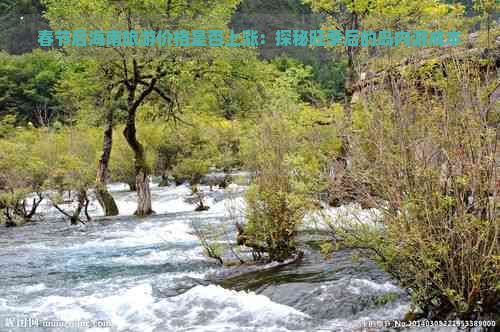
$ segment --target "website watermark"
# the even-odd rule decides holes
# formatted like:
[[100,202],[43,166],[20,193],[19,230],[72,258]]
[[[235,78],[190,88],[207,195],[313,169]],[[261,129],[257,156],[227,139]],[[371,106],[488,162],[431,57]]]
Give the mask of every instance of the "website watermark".
[[63,320],[55,320],[43,319],[27,316],[8,316],[0,318],[0,328],[3,332],[3,329],[29,329],[33,328],[42,329],[72,329],[70,330],[79,329],[102,328],[112,328],[112,323],[108,320],[73,320],[69,321]]
[[424,319],[424,320],[407,321],[397,320],[369,320],[361,322],[360,328],[365,329],[370,329],[374,328],[378,329],[385,328],[424,328],[443,327],[466,328],[475,328],[482,327],[480,328],[495,327],[497,323],[493,320],[436,320],[438,321]]

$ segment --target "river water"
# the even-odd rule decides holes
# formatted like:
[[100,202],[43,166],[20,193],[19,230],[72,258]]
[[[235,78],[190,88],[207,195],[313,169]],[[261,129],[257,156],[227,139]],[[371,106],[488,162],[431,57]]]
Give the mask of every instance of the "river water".
[[[282,266],[269,265],[258,271],[248,271],[235,275],[230,268],[224,268],[203,255],[203,250],[193,231],[193,225],[216,226],[228,222],[226,210],[228,200],[223,191],[219,190],[209,193],[208,203],[210,211],[194,212],[194,206],[183,201],[189,193],[187,186],[152,188],[153,208],[158,214],[140,220],[132,216],[135,206],[135,194],[125,191],[122,186],[114,185],[112,190],[121,211],[121,216],[110,218],[97,217],[85,225],[71,226],[47,206],[45,221],[16,228],[0,228],[0,331],[26,331],[26,329],[6,326],[12,317],[62,321],[101,320],[112,326],[75,329],[68,328],[67,331],[175,331],[235,331],[354,331],[366,320],[401,319],[409,308],[409,302],[405,293],[371,262],[352,258],[352,253],[343,251],[326,260],[310,245],[305,245],[305,256],[302,261]],[[93,201],[90,212],[95,216],[102,214],[100,208]],[[30,331],[62,331],[61,329],[31,328]],[[232,275],[221,279],[220,275]]]

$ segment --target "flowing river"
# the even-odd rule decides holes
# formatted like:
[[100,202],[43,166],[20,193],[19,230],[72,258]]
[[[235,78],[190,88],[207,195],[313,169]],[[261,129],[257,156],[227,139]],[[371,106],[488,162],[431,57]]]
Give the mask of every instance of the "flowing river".
[[[360,328],[362,322],[370,320],[401,319],[409,308],[409,302],[405,293],[392,282],[389,277],[369,261],[352,259],[351,252],[342,251],[325,260],[312,245],[304,245],[305,257],[299,262],[276,266],[271,264],[259,270],[249,268],[236,275],[233,268],[224,268],[205,256],[193,229],[193,225],[216,226],[228,221],[226,210],[228,200],[223,191],[217,190],[209,194],[210,211],[194,212],[194,206],[183,201],[189,193],[187,186],[152,188],[154,216],[138,219],[132,216],[135,206],[135,194],[115,184],[112,188],[122,216],[110,218],[98,217],[85,225],[70,226],[53,211],[47,208],[45,221],[14,228],[0,228],[0,331],[27,331],[12,324],[12,318],[68,321],[102,321],[103,326],[91,328],[68,328],[64,331],[155,331],[161,332],[190,331],[236,332],[255,331],[352,331]],[[97,216],[102,213],[94,201],[90,212]],[[29,331],[63,331],[55,328],[34,328]]]

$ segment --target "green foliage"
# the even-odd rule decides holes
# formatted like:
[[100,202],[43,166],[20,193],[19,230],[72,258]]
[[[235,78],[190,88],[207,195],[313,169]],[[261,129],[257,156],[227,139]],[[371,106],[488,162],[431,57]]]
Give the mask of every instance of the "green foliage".
[[241,164],[239,153],[239,140],[242,133],[239,122],[234,120],[228,120],[216,115],[189,112],[183,116],[183,121],[176,124],[151,122],[139,125],[149,134],[143,137],[151,157],[149,159],[156,174],[170,173],[178,182],[188,181],[192,184],[198,184],[202,177],[212,168],[223,170],[229,170]]
[[275,71],[273,67],[257,60],[253,51],[249,50],[243,50],[244,54],[229,54],[223,56],[243,56],[251,60],[215,60],[209,64],[205,61],[194,61],[190,63],[190,67],[186,68],[186,74],[180,82],[182,87],[180,91],[180,103],[189,111],[200,113],[207,113],[224,116],[227,120],[243,117],[255,116],[262,108],[268,98],[267,94],[268,84],[272,81]]
[[14,56],[4,53],[0,53],[0,119],[8,115],[15,115],[16,125],[25,125],[29,122],[37,126],[41,126],[48,125],[50,122],[61,118],[58,113],[58,108],[59,104],[54,96],[57,83],[61,77],[64,70],[64,65],[59,54],[55,52],[45,52],[40,50],[36,50],[32,53],[28,53],[21,56]]
[[121,133],[123,126],[117,126],[115,129],[115,133],[113,136],[113,147],[111,152],[111,156],[109,164],[109,181],[114,182],[120,182],[129,184],[131,190],[135,190],[135,181],[134,158],[133,152],[128,145],[125,139]]
[[[240,144],[241,135],[245,135],[241,125],[246,121],[227,120],[219,115],[203,114],[190,112],[183,115],[183,122],[173,123],[140,119],[138,123],[139,138],[145,143],[146,160],[148,167],[154,175],[165,177],[173,177],[178,184],[187,181],[194,185],[198,184],[203,176],[207,174],[210,168],[229,171],[241,167]],[[111,181],[124,182],[133,185],[135,180],[133,153],[123,136],[114,134],[110,163],[110,175]],[[142,110],[144,118],[156,112],[150,105],[146,105]],[[115,132],[120,133],[124,126],[120,125],[115,128]]]
[[[0,140],[1,147],[0,152],[0,207],[3,217],[10,219],[17,219],[16,223],[30,220],[36,211],[27,208],[27,203],[38,205],[42,197],[47,196],[55,204],[60,204],[69,200],[74,201],[86,196],[87,191],[94,186],[95,178],[95,168],[98,158],[97,154],[99,143],[97,139],[98,129],[82,128],[67,128],[57,131],[49,131],[45,128],[41,129],[17,129],[7,138]],[[29,197],[36,193],[41,194],[45,192],[43,196],[38,196],[34,201]],[[4,220],[10,223],[14,220]]]
[[[49,132],[45,129],[16,129],[11,136],[1,141],[0,158],[0,208],[8,223],[17,223],[30,220],[37,209],[30,211],[26,205],[29,197],[34,193],[40,193],[46,189],[53,189],[63,192],[82,190],[86,191],[92,184],[94,180],[94,167],[96,146],[92,144],[95,133],[88,131],[78,131],[66,130],[59,132]],[[59,195],[54,193],[50,198],[59,203]],[[40,196],[32,202],[32,206],[39,204]]]
[[44,183],[47,179],[47,171],[48,169],[43,156],[36,148],[37,141],[44,136],[42,133],[31,131],[18,131],[12,138],[0,140],[0,167],[0,208],[2,217],[13,217],[8,210],[10,209],[16,217],[22,218],[26,217],[16,208],[21,207],[29,194],[35,192],[40,192]]
[[5,115],[0,121],[0,138],[4,138],[11,135],[14,131],[15,127],[16,119],[14,115]]
[[[311,7],[314,13],[325,14],[325,19],[321,26],[321,30],[340,30],[344,35],[346,30],[368,31],[372,30],[376,32],[383,30],[390,31],[406,31],[419,30],[434,31],[439,29],[446,31],[467,31],[474,22],[463,18],[464,7],[459,4],[452,4],[431,0],[416,1],[408,0],[394,2],[385,0],[370,1],[364,0],[343,0],[339,1],[319,0],[302,0]],[[327,46],[333,54],[346,60],[336,68],[335,76],[343,82],[342,86],[344,90],[340,95],[350,96],[353,92],[351,86],[357,78],[360,68],[366,67],[368,60],[379,64],[382,70],[386,69],[385,59],[397,58],[398,60],[407,57],[412,59],[416,48],[403,46],[382,46],[378,45],[367,47],[345,45],[341,43],[332,47]]]
[[105,109],[110,108],[114,110],[115,115],[115,119],[123,119],[123,114],[119,110],[118,103],[114,104],[109,102],[109,92],[106,88],[112,83],[107,80],[102,80],[100,76],[104,66],[97,61],[86,60],[74,61],[67,60],[65,63],[65,68],[55,88],[55,97],[59,104],[60,113],[64,116],[64,122],[82,126],[96,127],[104,124]]
[[[414,48],[382,47],[366,48],[339,46],[329,50],[308,49],[318,55],[330,51],[346,61],[300,61],[283,57],[267,63],[259,60],[255,49],[222,47],[218,48],[136,47],[65,47],[63,52],[37,50],[19,57],[0,52],[0,221],[12,224],[23,223],[32,217],[25,204],[37,193],[46,190],[54,205],[77,200],[77,218],[90,190],[95,184],[95,169],[100,153],[104,110],[114,110],[114,133],[110,165],[110,180],[136,185],[137,165],[148,170],[143,173],[189,182],[204,208],[198,184],[210,170],[250,169],[254,177],[246,196],[246,223],[238,241],[270,260],[282,261],[298,253],[296,240],[298,228],[307,212],[317,207],[320,195],[332,187],[331,171],[338,156],[344,153],[342,141],[349,135],[351,153],[348,167],[353,183],[341,183],[337,189],[346,193],[352,185],[385,214],[375,225],[339,219],[331,222],[339,241],[320,244],[324,255],[344,245],[366,249],[411,292],[416,306],[442,319],[451,311],[463,318],[475,318],[491,312],[499,295],[498,190],[498,106],[487,102],[498,86],[498,76],[484,74],[498,70],[487,60],[433,58],[415,66],[396,66],[378,81],[377,89],[353,98],[355,72],[366,65],[378,72],[395,63],[392,55],[414,57]],[[327,20],[317,22],[318,29],[399,30],[467,30],[475,21],[488,24],[477,36],[480,45],[492,42],[498,28],[492,19],[498,6],[492,0],[479,1],[469,10],[482,15],[476,21],[463,19],[464,7],[432,0],[416,1],[319,0],[258,2],[186,0],[119,1],[101,0],[44,0],[52,29],[153,30],[223,29],[227,33],[233,11],[252,13],[259,8],[269,8],[269,12],[324,13]],[[155,79],[156,86],[133,111],[138,140],[144,144],[144,156],[133,152],[122,134],[131,106],[127,97],[134,99]],[[7,13],[40,13],[43,7],[36,1],[5,1],[0,4],[0,19]],[[224,250],[216,238],[227,234],[209,229],[210,236],[199,235],[210,256],[220,259]],[[397,295],[390,293],[374,300],[379,306],[394,301]],[[0,46],[13,30],[0,32]],[[208,57],[245,60],[194,60]],[[74,61],[76,55],[100,59]],[[329,102],[344,99],[344,107]],[[389,60],[378,61],[380,55],[390,55]],[[353,111],[348,123],[343,116]],[[366,62],[374,56],[378,63]]]
[[45,161],[49,170],[48,179],[45,184],[47,188],[56,189],[60,192],[86,190],[92,187],[95,181],[95,166],[97,161],[98,131],[89,129],[81,128],[77,130],[74,128],[69,128],[58,132],[50,134],[40,148],[47,156]]
[[491,123],[485,114],[492,111],[494,107],[488,97],[482,93],[497,77],[492,63],[487,71],[481,61],[456,58],[447,61],[411,66],[404,77],[390,73],[386,77],[387,86],[368,92],[362,107],[354,112],[365,121],[355,120],[358,129],[353,137],[352,146],[353,177],[360,182],[369,184],[363,194],[383,211],[383,221],[375,226],[364,223],[334,221],[333,226],[338,237],[350,246],[369,249],[384,267],[410,289],[416,307],[436,318],[445,318],[451,313],[463,319],[473,319],[494,313],[498,295],[498,281],[500,244],[498,234],[499,219],[498,192],[498,123]]
[[191,158],[184,158],[174,167],[173,172],[174,178],[179,179],[186,179],[191,184],[195,185],[199,183],[204,175],[208,173],[209,169],[209,161],[202,158],[194,154]]
[[245,197],[248,206],[246,212],[247,222],[244,227],[245,245],[256,248],[267,253],[270,260],[282,261],[297,253],[295,240],[298,227],[307,211],[314,208],[318,200],[317,192],[326,186],[326,179],[323,172],[326,165],[327,151],[332,148],[331,141],[326,137],[321,138],[316,135],[320,129],[316,124],[326,114],[307,107],[301,109],[287,102],[282,98],[270,106],[270,113],[259,119],[259,123],[243,144],[243,149],[247,167],[254,172],[255,178]]
[[297,92],[301,100],[301,101],[310,103],[317,106],[322,105],[325,101],[325,94],[318,83],[313,76],[313,68],[310,66],[306,66],[298,61],[287,58],[282,58],[272,61],[280,71],[284,72],[284,78],[291,88]]

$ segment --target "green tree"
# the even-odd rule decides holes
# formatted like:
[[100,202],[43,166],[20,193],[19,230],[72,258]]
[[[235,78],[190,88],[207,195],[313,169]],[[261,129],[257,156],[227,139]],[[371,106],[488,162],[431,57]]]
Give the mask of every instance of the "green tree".
[[[242,143],[242,152],[245,164],[254,174],[253,182],[245,196],[247,207],[246,213],[247,223],[243,226],[239,226],[238,244],[253,248],[257,258],[261,258],[262,254],[266,254],[269,260],[282,261],[298,253],[296,239],[298,228],[308,210],[316,209],[319,199],[318,193],[326,189],[326,174],[324,170],[333,152],[338,150],[338,140],[328,134],[333,132],[330,127],[321,128],[320,122],[329,121],[327,111],[320,111],[294,102],[299,99],[293,90],[289,90],[287,77],[282,80],[275,83],[276,96],[267,107],[268,112],[257,119],[257,124]],[[318,134],[326,130],[326,135],[321,139]]]
[[15,56],[0,52],[0,118],[10,115],[15,116],[15,125],[27,125],[29,122],[38,127],[43,126],[48,126],[57,120],[64,121],[64,115],[59,112],[59,104],[55,96],[57,84],[61,77],[64,70],[64,64],[61,58],[61,55],[56,52],[45,52],[40,50],[36,50],[31,53]]
[[48,168],[42,154],[40,154],[38,148],[40,143],[46,136],[45,132],[34,130],[16,130],[11,137],[0,140],[0,188],[0,220],[11,226],[26,222],[31,221],[37,211],[38,206],[42,202],[43,198],[42,192],[44,183],[48,177]]
[[[462,12],[462,7],[444,4],[431,0],[416,1],[408,0],[396,2],[384,0],[371,1],[363,0],[343,0],[339,1],[319,0],[304,0],[305,3],[310,5],[314,12],[327,15],[322,30],[338,30],[346,37],[346,30],[356,30],[360,33],[364,30],[373,29],[375,33],[381,30],[390,30],[394,31],[404,29],[411,30],[411,28],[422,27],[422,24],[431,24],[431,14],[437,14],[439,20],[444,21],[446,14],[458,14]],[[358,77],[355,70],[361,65],[363,50],[360,44],[354,45],[347,44],[334,47],[334,52],[347,58],[344,77],[344,107],[348,123],[350,123],[352,110],[351,104],[354,91],[354,85]],[[394,53],[393,46],[387,51]]]
[[[53,206],[73,224],[80,222],[84,222],[81,214],[82,212],[87,220],[91,220],[87,210],[90,200],[88,196],[89,191],[95,184],[95,179],[94,166],[97,160],[98,143],[96,137],[97,130],[74,127],[69,127],[53,133],[49,134],[38,148],[45,156],[45,161],[49,170],[47,179],[44,185],[46,189],[49,189],[49,198]],[[62,205],[63,203],[70,206],[65,209]]]
[[[75,122],[81,125],[92,126],[103,126],[103,144],[101,156],[98,162],[96,180],[96,194],[98,201],[103,209],[106,216],[113,216],[119,213],[116,203],[107,189],[109,162],[112,150],[113,134],[113,128],[115,124],[115,118],[119,109],[118,101],[109,93],[112,89],[112,79],[110,71],[103,65],[101,65],[95,61],[86,60],[88,61],[68,61],[63,76],[57,86],[57,96],[61,101],[62,107],[69,116],[72,124]],[[101,71],[108,76],[106,81],[99,80],[99,74]]]
[[[156,43],[154,47],[125,46],[113,48],[87,47],[86,52],[102,59],[117,59],[115,60],[105,60],[109,65],[112,79],[115,84],[111,85],[118,99],[123,95],[126,100],[125,107],[127,115],[126,125],[123,133],[129,145],[134,152],[136,180],[138,199],[137,215],[144,216],[153,212],[151,208],[151,196],[149,186],[149,168],[147,164],[143,145],[138,141],[136,133],[136,115],[148,97],[155,95],[163,100],[168,111],[174,113],[176,106],[176,79],[182,72],[183,63],[179,61],[187,52],[179,48],[159,47]],[[200,14],[214,13],[223,19],[219,22],[211,22],[212,26],[223,26],[236,5],[237,1],[213,2],[207,3],[203,1],[166,1],[160,0],[141,3],[134,1],[113,2],[104,0],[100,1],[47,1],[48,10],[46,15],[54,28],[73,30],[80,26],[97,27],[101,30],[159,30],[158,26],[169,30],[200,28],[206,23]],[[190,55],[195,56],[206,50],[191,49]],[[90,10],[97,16],[80,15]],[[68,49],[74,51],[79,51],[69,45]]]

